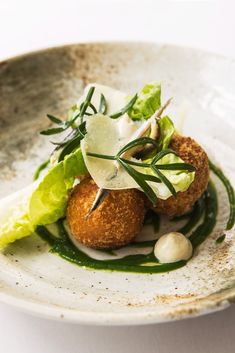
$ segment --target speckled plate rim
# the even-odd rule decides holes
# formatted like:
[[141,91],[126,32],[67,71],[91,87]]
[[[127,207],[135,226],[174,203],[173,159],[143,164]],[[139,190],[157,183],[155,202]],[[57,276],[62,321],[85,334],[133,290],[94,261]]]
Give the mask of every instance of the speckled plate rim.
[[[0,302],[11,306],[22,312],[46,319],[49,319],[77,324],[92,325],[105,325],[110,326],[154,324],[180,320],[188,318],[195,318],[199,316],[216,312],[227,308],[235,302],[235,284],[234,287],[225,290],[221,292],[216,292],[205,297],[198,299],[197,302],[183,304],[174,310],[174,316],[169,309],[168,313],[161,314],[155,311],[145,313],[145,312],[121,313],[83,311],[60,308],[59,306],[43,304],[39,302],[26,300],[17,297],[13,295],[0,292]],[[0,61],[0,65],[13,62],[26,57],[32,57],[39,54],[49,52],[57,49],[81,45],[90,45],[115,44],[119,45],[136,44],[142,44],[157,45],[163,47],[169,47],[177,49],[185,49],[213,57],[235,61],[233,58],[220,54],[194,47],[168,43],[148,41],[129,40],[127,41],[113,40],[101,41],[82,41],[78,43],[71,43],[46,47],[28,52],[23,52],[13,56],[4,58]]]
[[[195,304],[188,303],[180,306],[178,309],[174,310],[174,315],[171,315],[171,311],[167,314],[161,315],[157,311],[150,313],[140,312],[142,313],[122,313],[92,312],[86,311],[84,312],[76,310],[65,309],[52,305],[48,305],[35,302],[31,302],[17,298],[12,295],[0,293],[0,301],[5,304],[12,306],[20,311],[37,317],[75,324],[113,326],[142,325],[155,324],[176,321],[188,318],[193,318],[223,310],[227,308],[234,303],[235,297],[235,288],[225,296],[223,291],[223,298],[221,298],[219,293],[213,294],[200,300]],[[216,301],[215,297],[218,297]]]
[[44,47],[30,51],[23,51],[16,55],[3,57],[2,60],[0,57],[0,65],[7,62],[12,62],[25,57],[28,57],[51,51],[58,49],[68,48],[70,47],[82,45],[101,45],[105,44],[110,45],[118,45],[139,44],[153,45],[161,47],[169,47],[177,49],[185,49],[199,53],[223,59],[227,59],[231,60],[235,62],[235,58],[230,57],[222,54],[196,47],[177,44],[166,42],[156,41],[156,42],[148,40],[136,40],[128,40],[127,41],[121,40],[94,40],[76,42],[66,43]]

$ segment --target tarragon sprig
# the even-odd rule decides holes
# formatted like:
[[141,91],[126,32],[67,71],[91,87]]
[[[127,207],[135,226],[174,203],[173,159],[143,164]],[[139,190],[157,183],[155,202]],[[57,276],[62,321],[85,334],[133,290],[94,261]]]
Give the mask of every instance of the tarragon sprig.
[[[58,160],[59,161],[63,160],[66,155],[72,152],[75,148],[79,147],[81,141],[85,136],[86,133],[84,117],[99,113],[104,114],[107,112],[107,102],[104,95],[101,94],[99,107],[98,109],[93,105],[91,101],[96,87],[91,86],[89,90],[85,99],[80,105],[78,114],[77,114],[70,120],[64,121],[50,114],[47,115],[49,120],[57,125],[57,127],[53,128],[46,129],[41,131],[40,134],[45,135],[50,135],[59,134],[65,131],[70,128],[74,129],[60,142],[52,141],[52,144],[57,145],[53,153],[56,151],[61,150]],[[110,115],[110,118],[114,119],[118,118],[127,112],[134,104],[137,98],[136,94],[121,110],[115,113]],[[78,126],[75,124],[78,119],[80,119],[80,125]],[[89,107],[92,112],[87,111]]]
[[[124,153],[136,146],[140,145],[151,144],[155,146],[158,144],[155,140],[148,137],[143,137],[134,140],[130,142],[126,145],[114,156],[95,153],[87,152],[87,155],[91,157],[110,160],[117,161],[119,165],[123,167],[129,175],[133,178],[143,191],[151,202],[155,205],[157,201],[157,197],[150,185],[146,182],[149,181],[159,183],[164,183],[169,190],[173,196],[176,196],[176,191],[173,185],[170,181],[160,170],[180,170],[195,171],[195,169],[192,165],[185,163],[159,164],[156,163],[169,153],[177,155],[176,152],[171,149],[166,149],[159,152],[155,155],[151,162],[140,162],[126,159],[122,157]],[[151,169],[154,175],[150,174],[142,173],[131,166],[133,166]]]

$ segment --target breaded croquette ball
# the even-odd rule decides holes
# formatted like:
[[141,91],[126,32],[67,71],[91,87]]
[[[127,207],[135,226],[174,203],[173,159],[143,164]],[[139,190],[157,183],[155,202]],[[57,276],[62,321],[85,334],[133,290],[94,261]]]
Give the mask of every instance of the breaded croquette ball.
[[186,163],[192,164],[196,169],[194,182],[190,186],[187,191],[183,192],[178,192],[176,197],[172,196],[166,200],[162,200],[158,199],[156,207],[153,207],[153,209],[156,213],[163,214],[167,215],[171,217],[178,216],[182,215],[190,211],[195,202],[197,201],[207,188],[209,177],[209,171],[208,158],[206,153],[200,145],[195,141],[192,138],[174,134],[169,147],[176,152],[181,159]]
[[98,207],[87,218],[87,215],[95,199],[98,190],[97,186],[92,179],[85,179],[74,188],[69,200],[67,210],[67,219],[70,230],[75,239],[87,246],[98,249],[113,248],[117,248],[130,243],[141,230],[145,214],[144,200],[141,192],[135,189],[119,190],[114,190],[109,193]]

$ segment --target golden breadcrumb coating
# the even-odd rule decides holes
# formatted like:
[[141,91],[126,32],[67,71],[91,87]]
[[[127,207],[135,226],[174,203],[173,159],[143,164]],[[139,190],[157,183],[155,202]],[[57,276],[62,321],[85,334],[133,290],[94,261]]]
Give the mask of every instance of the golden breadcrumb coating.
[[98,208],[89,215],[88,219],[86,217],[91,206],[95,199],[98,189],[98,187],[92,179],[85,179],[74,188],[69,200],[67,210],[67,219],[70,230],[73,236],[80,242],[90,247],[99,249],[104,248],[117,248],[130,243],[141,230],[145,214],[144,200],[141,192],[135,189],[121,190],[115,190],[111,191]]
[[171,217],[178,216],[182,215],[190,211],[195,202],[197,201],[206,189],[208,184],[209,178],[209,171],[208,158],[206,153],[200,145],[195,141],[192,138],[174,134],[169,147],[173,150],[176,151],[180,158],[186,163],[192,164],[196,169],[194,182],[190,186],[187,191],[183,192],[178,192],[176,198],[172,196],[166,200],[162,200],[158,199],[156,207],[153,207],[153,209],[156,213],[163,214],[167,215]]

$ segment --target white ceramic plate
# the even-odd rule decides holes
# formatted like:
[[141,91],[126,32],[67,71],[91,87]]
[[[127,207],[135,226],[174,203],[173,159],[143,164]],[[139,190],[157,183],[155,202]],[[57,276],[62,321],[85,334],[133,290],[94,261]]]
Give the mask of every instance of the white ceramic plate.
[[[172,46],[160,46],[155,44],[133,43],[101,43],[76,45],[50,49],[8,60],[0,64],[0,139],[1,143],[0,158],[0,197],[29,184],[35,167],[47,156],[50,147],[45,138],[39,136],[38,131],[47,124],[45,117],[46,112],[62,114],[76,101],[86,84],[94,81],[121,89],[129,93],[134,92],[148,81],[162,81],[163,99],[173,96],[175,101],[168,113],[184,133],[193,137],[203,144],[210,156],[221,166],[232,182],[235,182],[234,152],[235,142],[234,136],[235,130],[235,62],[229,59],[196,50]],[[0,254],[0,300],[32,313],[46,317],[87,324],[143,324],[167,321],[204,314],[227,307],[235,297],[235,244],[234,231],[229,231],[223,244],[216,245],[215,240],[223,230],[228,211],[226,195],[218,180],[214,179],[219,191],[219,212],[217,226],[213,233],[201,247],[195,257],[184,267],[171,273],[148,275],[88,270],[71,264],[48,252],[48,246],[35,235],[17,242]]]

